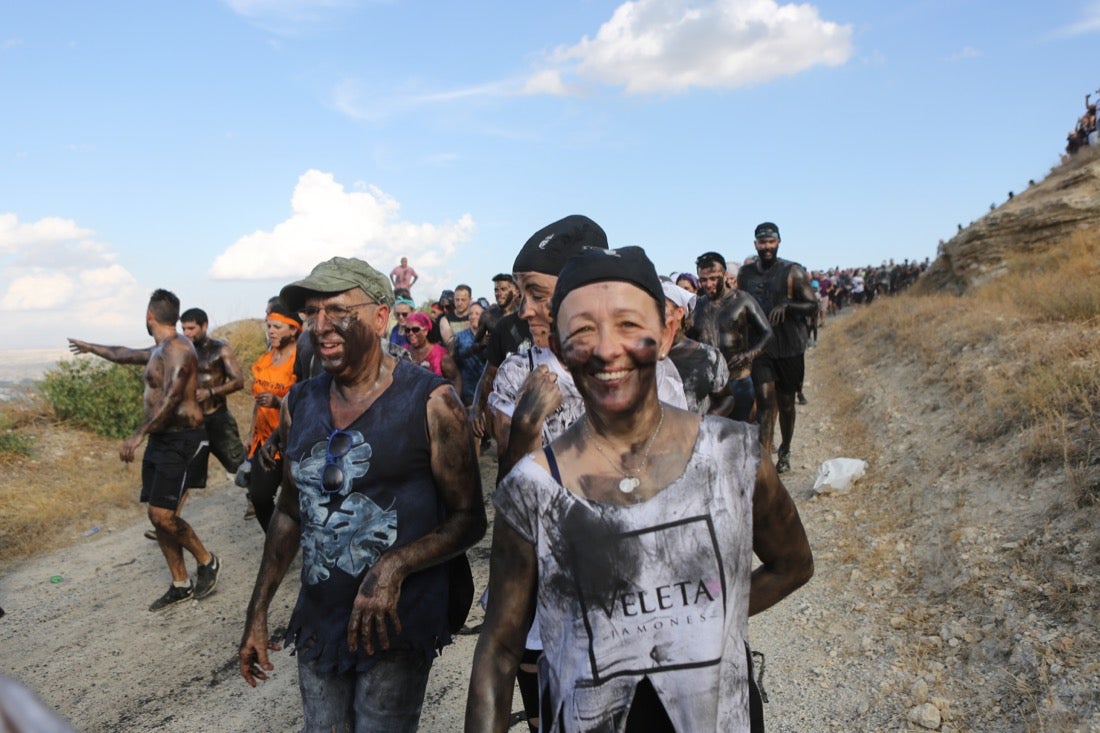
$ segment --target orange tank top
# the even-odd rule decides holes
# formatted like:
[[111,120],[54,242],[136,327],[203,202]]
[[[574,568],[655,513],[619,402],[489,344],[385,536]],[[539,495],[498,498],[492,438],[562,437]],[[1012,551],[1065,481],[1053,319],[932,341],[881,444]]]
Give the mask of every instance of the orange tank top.
[[[293,370],[297,347],[291,349],[289,357],[281,364],[275,366],[272,362],[275,351],[271,350],[262,355],[252,366],[253,381],[252,392],[254,397],[265,392],[271,392],[281,399],[286,395],[296,380]],[[280,408],[257,406],[255,412],[253,438],[249,453],[250,459],[255,452],[279,426]]]

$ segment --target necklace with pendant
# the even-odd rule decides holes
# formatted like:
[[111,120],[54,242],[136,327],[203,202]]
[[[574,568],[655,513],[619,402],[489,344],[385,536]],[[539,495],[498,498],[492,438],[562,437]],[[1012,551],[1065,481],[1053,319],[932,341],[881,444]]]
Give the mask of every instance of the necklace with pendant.
[[[589,420],[586,415],[584,428],[600,455],[619,473],[623,476],[618,485],[619,490],[625,494],[632,494],[640,484],[640,480],[635,476],[624,471],[620,463],[614,462],[604,451],[595,435],[591,429]],[[652,445],[663,424],[664,412],[661,405],[659,421],[653,433],[646,443],[641,462],[637,466],[636,472],[641,472],[645,468]]]

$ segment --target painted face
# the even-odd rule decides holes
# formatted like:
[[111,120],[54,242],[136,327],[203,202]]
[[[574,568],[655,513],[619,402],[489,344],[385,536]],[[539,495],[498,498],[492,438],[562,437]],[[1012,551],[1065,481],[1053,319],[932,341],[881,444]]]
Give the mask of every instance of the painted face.
[[515,273],[515,278],[520,294],[520,302],[518,308],[519,316],[527,321],[534,344],[543,347],[548,346],[551,322],[550,303],[557,280],[556,276],[533,272]]
[[298,333],[298,329],[282,321],[270,318],[266,322],[267,337],[268,341],[273,347],[280,348],[287,346],[297,338]]
[[374,303],[358,287],[335,295],[309,297],[305,303],[305,309],[317,309],[316,313],[306,321],[314,351],[326,372],[333,374],[351,373],[362,366],[373,351],[381,348],[379,339],[388,321],[389,314],[387,306]]
[[197,323],[188,321],[181,324],[184,335],[195,344],[201,343],[206,335],[208,324],[200,325]]
[[471,295],[468,291],[461,289],[455,291],[455,311],[456,315],[463,316],[467,315],[471,301]]
[[494,283],[494,296],[497,304],[503,309],[507,309],[512,303],[516,296],[516,291],[514,285],[507,281],[498,281]]
[[717,264],[704,268],[698,268],[699,289],[707,298],[712,300],[721,297],[725,291],[725,280],[726,272],[725,268]]
[[775,261],[780,240],[774,237],[765,237],[765,238],[754,240],[754,244],[760,261],[765,264]]
[[656,366],[661,352],[667,352],[673,337],[662,315],[664,308],[658,309],[652,297],[640,288],[626,282],[610,281],[585,285],[568,294],[559,308],[556,332],[561,360],[572,374],[589,410],[607,414],[616,414],[636,409],[650,394],[656,396]]

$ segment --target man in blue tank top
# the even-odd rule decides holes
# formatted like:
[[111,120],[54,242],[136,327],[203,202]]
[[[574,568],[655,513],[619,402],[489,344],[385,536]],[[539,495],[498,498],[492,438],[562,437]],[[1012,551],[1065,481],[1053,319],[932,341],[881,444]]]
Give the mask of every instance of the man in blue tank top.
[[325,373],[296,385],[283,402],[279,432],[285,456],[283,484],[271,522],[239,649],[240,673],[252,687],[273,668],[267,652],[281,647],[268,639],[267,608],[300,545],[303,555],[300,592],[285,639],[296,647],[305,731],[355,730],[408,731],[416,730],[432,660],[450,638],[448,562],[483,537],[486,525],[479,472],[466,411],[453,387],[439,376],[387,354],[381,342],[394,298],[389,279],[361,260],[337,257],[316,266],[309,277],[282,288],[281,300],[300,314]]

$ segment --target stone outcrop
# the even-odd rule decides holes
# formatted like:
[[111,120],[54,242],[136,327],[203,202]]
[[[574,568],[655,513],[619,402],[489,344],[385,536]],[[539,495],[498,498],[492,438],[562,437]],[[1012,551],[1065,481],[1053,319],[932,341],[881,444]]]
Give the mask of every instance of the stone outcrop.
[[1007,201],[960,231],[956,236],[942,245],[936,259],[921,280],[921,289],[963,291],[997,276],[1003,271],[1006,256],[1016,251],[1037,252],[1065,242],[1075,231],[1100,226],[1100,152],[1089,148],[1057,167],[1043,180],[1014,195]]

